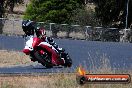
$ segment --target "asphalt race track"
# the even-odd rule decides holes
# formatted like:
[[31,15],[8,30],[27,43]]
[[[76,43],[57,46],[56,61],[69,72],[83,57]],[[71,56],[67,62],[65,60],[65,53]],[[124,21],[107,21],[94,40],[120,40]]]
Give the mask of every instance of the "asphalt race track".
[[[107,42],[91,41],[79,40],[61,39],[55,39],[56,43],[61,47],[65,48],[66,52],[68,52],[73,61],[73,66],[70,68],[56,67],[49,69],[47,69],[40,64],[36,63],[31,64],[23,66],[8,67],[4,68],[0,68],[0,73],[12,73],[10,74],[17,73],[45,73],[68,72],[74,72],[79,65],[85,66],[83,67],[88,70],[93,69],[93,67],[97,67],[97,68],[102,65],[101,59],[102,61],[104,57],[106,59],[108,66],[109,66],[114,69],[132,69],[132,44],[130,43],[111,42]],[[0,35],[0,49],[13,50],[17,51],[21,51],[24,47],[24,39],[20,36],[8,36]]]

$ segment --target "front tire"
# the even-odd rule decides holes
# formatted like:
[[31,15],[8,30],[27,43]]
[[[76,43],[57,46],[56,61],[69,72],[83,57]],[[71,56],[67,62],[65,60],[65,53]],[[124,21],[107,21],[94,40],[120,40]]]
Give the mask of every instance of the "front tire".
[[38,52],[40,51],[36,51],[35,54],[36,57],[39,63],[40,63],[47,68],[52,68],[53,66],[50,60],[50,58],[47,52],[46,51],[44,55],[42,55]]

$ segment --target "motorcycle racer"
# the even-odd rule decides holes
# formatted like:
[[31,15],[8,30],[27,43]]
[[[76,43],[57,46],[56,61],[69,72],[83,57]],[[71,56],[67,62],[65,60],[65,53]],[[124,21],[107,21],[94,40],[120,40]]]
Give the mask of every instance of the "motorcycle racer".
[[[57,52],[58,54],[62,49],[63,48],[59,48],[59,46],[54,42],[53,38],[49,37],[46,36],[46,32],[44,28],[40,27],[36,27],[36,22],[28,20],[24,20],[22,23],[22,28],[25,33],[26,37],[30,36],[34,37],[32,36],[35,36],[36,33],[36,36],[43,40],[43,41],[48,43],[53,46],[53,50],[54,49],[52,52],[51,50],[52,56],[51,54],[52,62],[54,65],[60,64],[64,64],[65,61],[64,60],[60,58],[61,60],[62,61],[58,60],[57,61],[58,57]],[[35,61],[33,54],[31,52],[30,57],[30,59],[33,61]],[[55,49],[56,53],[54,53],[54,51]]]
[[55,40],[54,42],[53,38],[49,37],[46,36],[46,32],[44,28],[42,27],[37,27],[37,29],[36,33],[37,37],[41,38],[42,40],[48,43],[54,47],[57,51],[59,54],[63,49],[58,46],[56,42],[55,44]]

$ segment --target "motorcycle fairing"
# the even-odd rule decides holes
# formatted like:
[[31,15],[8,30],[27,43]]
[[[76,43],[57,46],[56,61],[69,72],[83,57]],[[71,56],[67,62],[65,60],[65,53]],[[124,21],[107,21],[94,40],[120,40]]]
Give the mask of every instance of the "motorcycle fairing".
[[58,52],[53,46],[46,42],[41,42],[38,46],[42,45],[40,44],[48,46],[49,47],[55,51]]
[[30,53],[30,50],[28,49],[23,49],[22,52],[23,52],[27,55],[31,54]]
[[46,42],[42,42],[38,45],[41,47],[47,50],[52,56],[51,55],[52,63],[55,64],[60,64],[60,62],[58,62],[57,58],[58,60],[59,56],[58,53],[57,53],[55,48],[53,46]]
[[37,46],[43,41],[39,38],[35,37],[34,36],[32,45],[33,49],[37,47],[35,46]]
[[25,47],[22,51],[27,55],[29,55],[31,50],[32,52],[33,50],[32,44],[33,42],[33,36],[29,36],[25,39],[27,40],[25,46]]
[[[33,51],[35,47],[39,45],[41,41],[41,39],[37,38],[38,37],[28,36],[26,44],[24,49],[23,52],[27,54],[31,51]],[[28,53],[28,51],[29,51],[29,52]]]

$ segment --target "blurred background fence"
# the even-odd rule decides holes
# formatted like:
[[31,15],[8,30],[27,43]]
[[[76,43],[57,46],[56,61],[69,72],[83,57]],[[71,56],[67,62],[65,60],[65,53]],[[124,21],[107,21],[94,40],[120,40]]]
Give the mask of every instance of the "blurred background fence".
[[[132,34],[131,29],[123,29],[113,28],[99,27],[85,26],[77,25],[61,24],[51,23],[37,22],[38,26],[41,26],[45,28],[47,35],[48,36],[50,36],[56,38],[65,38],[78,39],[82,39],[92,41],[109,41],[120,42],[118,41],[127,42],[132,42],[132,36],[131,36]],[[1,18],[0,21],[1,24],[0,25],[2,29],[2,32],[1,33],[5,35],[22,35],[25,33],[22,30],[21,24],[22,26],[22,20],[18,19],[11,19]]]

